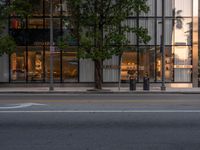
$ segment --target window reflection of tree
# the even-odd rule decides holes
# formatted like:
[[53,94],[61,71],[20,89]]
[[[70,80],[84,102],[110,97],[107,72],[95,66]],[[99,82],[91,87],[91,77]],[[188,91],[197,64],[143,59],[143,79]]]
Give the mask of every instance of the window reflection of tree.
[[173,27],[172,25],[173,29],[176,24],[176,28],[180,29],[183,28],[183,23],[184,19],[181,14],[181,13],[184,11],[180,10],[173,9],[173,13],[172,11],[173,17]]
[[32,15],[35,16],[43,16],[43,0],[29,0],[30,4],[31,2],[32,8]]
[[[53,14],[54,16],[58,16],[61,15],[61,9],[62,11],[61,6],[62,6],[60,2],[60,0],[53,0]],[[49,0],[45,0],[45,15],[50,15],[50,8],[49,10],[50,6],[50,1]]]

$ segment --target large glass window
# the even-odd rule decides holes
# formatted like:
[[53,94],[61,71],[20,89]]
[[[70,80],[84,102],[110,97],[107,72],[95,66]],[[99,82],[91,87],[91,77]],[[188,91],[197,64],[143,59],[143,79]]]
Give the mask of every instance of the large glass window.
[[45,30],[43,28],[43,19],[34,18],[30,18],[29,20],[28,18],[28,37],[27,41],[29,45],[35,45],[36,43],[43,42],[44,40],[44,38],[47,32],[45,32]]
[[191,45],[192,43],[192,19],[188,18],[180,18],[175,20],[174,29],[175,27],[174,31],[175,29],[174,45]]
[[44,69],[43,66],[44,68],[43,61],[43,47],[39,47],[31,46],[33,47],[28,47],[28,73],[27,71],[28,75],[28,81],[34,82],[37,81],[42,81],[43,79],[44,74],[43,69]]
[[[130,33],[126,33],[126,35],[129,41],[130,41],[130,45],[136,45],[137,41],[137,38],[135,34],[131,32]],[[121,24],[124,26],[136,27],[137,26],[137,22],[136,19],[128,19]]]
[[176,46],[174,51],[174,81],[177,82],[191,82],[191,73],[192,73],[191,71],[192,67],[191,62],[192,64],[192,54],[191,47],[187,46]]
[[144,47],[140,47],[139,50],[139,80],[142,81],[143,81],[143,78],[146,73],[147,73],[151,81],[154,81],[155,79],[155,47],[146,46]]
[[122,82],[125,82],[129,80],[129,78],[128,71],[130,70],[134,70],[134,71],[137,75],[137,53],[136,49],[132,50],[123,52],[122,58],[120,59],[122,59],[121,62],[122,60],[121,65],[121,78]]
[[10,28],[13,29],[24,29],[26,27],[26,23],[25,19],[17,18],[19,17],[12,16],[10,20]]
[[[167,0],[163,1],[165,2],[164,6],[165,4],[165,12],[166,16],[172,16],[173,14],[174,8],[175,10],[175,2],[174,1],[176,0]],[[157,2],[157,16],[160,16],[158,17],[162,16],[162,0],[156,0]]]
[[[166,16],[173,16],[175,13],[175,16],[180,15],[176,13],[182,13],[182,16],[187,17],[193,16],[192,15],[192,3],[194,3],[190,0],[165,0],[165,10],[166,8],[165,12]],[[157,15],[160,16],[162,15],[162,0],[157,0]]]
[[16,53],[15,51],[11,56],[11,80],[14,81],[26,81],[26,48],[24,47],[19,47],[16,49]]
[[[53,16],[60,16],[61,15],[62,5],[60,2],[60,0],[53,0]],[[45,1],[45,16],[49,16],[50,14],[50,2],[52,1],[47,0],[49,1]]]
[[32,15],[35,16],[43,16],[43,0],[29,0],[30,4],[31,2],[32,8]]
[[[148,32],[148,33],[151,37],[151,39],[148,44],[149,45],[154,45],[155,43],[155,20],[153,19],[140,19],[139,24],[141,26],[145,28],[147,28]],[[141,45],[146,45],[143,43],[141,43]]]
[[[60,38],[61,32],[61,19],[57,18],[54,18],[53,21],[53,38],[55,43],[58,38],[59,36]],[[45,19],[45,30],[44,30],[46,34],[45,35],[45,41],[49,41],[50,39],[50,19]]]
[[[165,32],[166,30],[165,35],[165,45],[172,45],[173,43],[172,44],[172,39],[174,39],[174,31],[175,33],[174,28],[175,30],[174,25],[174,19],[170,18],[169,20],[168,17],[165,21]],[[160,19],[157,19],[157,30],[156,28],[157,32],[156,30],[157,34],[157,40],[156,44],[159,45],[161,44],[162,26],[162,19],[158,18]],[[153,35],[152,38],[155,38]]]
[[43,29],[43,19],[34,18],[30,18],[29,20],[28,18],[28,28],[31,29]]
[[175,9],[176,11],[180,11],[182,14],[182,16],[187,17],[185,16],[189,17],[192,16],[192,5],[193,1],[189,0],[175,0]]
[[74,50],[72,49],[68,49],[70,50],[63,51],[62,56],[62,64],[63,69],[62,71],[63,73],[62,78],[63,76],[63,81],[66,82],[77,82],[78,80],[78,64],[77,53],[75,49]]
[[[60,79],[61,75],[61,69],[60,65],[61,67],[60,56],[60,51],[56,49],[54,53],[53,54],[53,76],[55,81],[59,82],[61,78]],[[44,49],[46,49],[45,54],[45,80],[48,81],[50,80],[50,53],[49,49],[51,48],[47,47]]]
[[[49,82],[50,76],[50,54],[49,50],[50,32],[50,0],[29,0],[32,4],[32,15],[26,19],[21,19],[13,13],[10,17],[9,24],[9,32],[14,38],[17,44],[20,45],[17,49],[11,56],[10,60],[11,72],[10,76],[12,81],[44,82]],[[191,57],[196,57],[198,48],[198,0],[165,0],[166,15],[165,34],[165,43],[166,47],[165,60],[165,72],[166,82],[191,82],[192,68],[195,77],[194,64],[197,64],[197,60]],[[151,82],[161,82],[162,78],[162,65],[160,49],[162,29],[162,0],[148,0],[147,2],[150,8],[149,14],[141,14],[139,19],[135,14],[123,22],[122,25],[133,27],[141,26],[148,29],[148,33],[151,37],[150,43],[145,44],[141,43],[137,43],[138,39],[135,33],[126,33],[126,36],[130,42],[128,46],[132,48],[126,50],[122,56],[121,71],[121,78],[125,83],[128,79],[127,70],[134,69],[137,74],[138,80],[141,82],[145,73],[149,75]],[[54,80],[57,82],[77,82],[82,80],[81,69],[78,65],[82,66],[82,70],[84,73],[85,66],[89,65],[88,71],[90,69],[92,76],[93,74],[90,66],[94,66],[92,61],[85,61],[80,64],[76,56],[77,52],[76,47],[78,44],[76,40],[71,38],[69,42],[72,47],[62,51],[62,53],[57,49],[54,54]],[[73,27],[67,27],[68,22],[61,16],[69,16],[66,0],[53,0],[53,21],[54,43],[61,35],[68,36],[70,32],[74,32]],[[88,77],[86,72],[83,77],[85,79]],[[113,79],[110,75],[109,80]],[[80,79],[79,76],[79,68],[80,70]],[[90,81],[89,77],[86,81]]]
[[[173,80],[173,66],[174,62],[172,61],[174,61],[173,56],[174,58],[173,54],[173,50],[171,46],[166,46],[165,49],[165,78],[167,82],[172,82]],[[160,51],[160,47],[158,47],[157,50],[156,68],[157,75],[156,78],[159,83],[162,79],[162,59]]]
[[150,9],[148,13],[146,14],[142,13],[141,16],[154,16],[155,14],[155,0],[148,0],[147,2],[147,6],[148,5]]
[[10,30],[10,33],[13,37],[18,45],[24,45],[26,44],[27,34],[25,28],[26,30],[26,20],[24,19],[19,18],[14,16],[13,15],[10,19],[10,28],[9,26]]

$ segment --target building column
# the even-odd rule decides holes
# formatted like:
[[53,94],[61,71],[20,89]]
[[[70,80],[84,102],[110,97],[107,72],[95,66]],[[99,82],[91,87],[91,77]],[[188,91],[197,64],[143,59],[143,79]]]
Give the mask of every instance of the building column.
[[199,34],[200,36],[199,31],[199,9],[200,7],[196,7],[196,6],[200,6],[200,2],[199,4],[198,0],[194,0],[193,3],[193,35],[192,33],[193,37],[193,41],[192,54],[193,66],[192,75],[194,76],[192,76],[193,87],[198,87],[198,81],[199,79],[198,80],[199,69],[198,69],[200,64],[199,61]]

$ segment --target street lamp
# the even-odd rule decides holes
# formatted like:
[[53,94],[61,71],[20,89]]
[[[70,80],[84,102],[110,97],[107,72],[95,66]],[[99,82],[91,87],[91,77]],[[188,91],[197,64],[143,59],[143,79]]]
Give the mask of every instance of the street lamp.
[[162,0],[162,30],[161,43],[162,57],[162,81],[161,90],[164,91],[166,90],[165,83],[165,0]]
[[53,37],[53,0],[50,0],[50,78],[49,91],[53,91],[54,90],[53,79],[53,55],[55,50],[54,46]]

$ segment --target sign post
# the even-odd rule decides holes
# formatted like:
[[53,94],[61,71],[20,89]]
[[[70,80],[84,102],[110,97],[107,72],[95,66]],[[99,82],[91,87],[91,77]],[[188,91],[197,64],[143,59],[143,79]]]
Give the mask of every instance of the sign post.
[[50,0],[50,80],[49,91],[53,91],[54,90],[53,79],[53,55],[55,50],[53,40],[53,0]]
[[162,55],[162,80],[161,91],[165,91],[166,90],[165,83],[165,0],[162,0],[162,30],[161,43],[161,47],[162,53],[161,51]]

